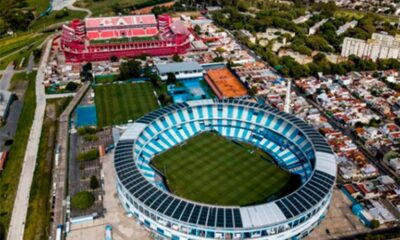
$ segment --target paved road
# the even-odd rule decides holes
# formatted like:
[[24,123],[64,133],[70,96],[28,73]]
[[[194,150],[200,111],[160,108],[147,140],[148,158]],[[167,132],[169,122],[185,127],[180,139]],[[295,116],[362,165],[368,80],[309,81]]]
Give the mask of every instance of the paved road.
[[12,63],[10,63],[7,67],[3,73],[0,83],[0,90],[8,90],[10,83],[14,73],[14,67]]
[[70,93],[58,94],[46,94],[46,99],[56,99],[70,97],[74,97],[76,95],[75,91],[74,93]]
[[68,162],[67,159],[69,128],[69,119],[72,112],[90,86],[90,82],[86,82],[76,94],[65,110],[62,114],[59,119],[59,127],[58,138],[57,142],[60,146],[60,150],[59,161],[58,166],[55,166],[53,173],[53,183],[56,185],[55,194],[54,215],[51,230],[51,235],[55,240],[56,233],[56,229],[59,224],[64,224],[65,218],[65,206],[64,201],[66,193],[67,178],[67,166]]
[[26,68],[26,72],[29,73],[31,73],[34,65],[34,57],[32,53],[31,53],[28,60],[28,64]]
[[57,11],[61,10],[65,8],[67,8],[74,11],[82,11],[87,12],[87,16],[85,17],[89,17],[93,14],[92,13],[89,9],[75,7],[73,4],[74,4],[76,0],[54,0],[53,3],[53,10]]
[[8,240],[22,240],[24,235],[25,225],[29,202],[30,191],[36,163],[43,122],[45,114],[46,103],[44,87],[42,83],[44,78],[44,72],[50,52],[52,42],[48,40],[36,77],[36,106],[34,118],[29,137],[24,159],[23,165],[13,209],[8,234]]

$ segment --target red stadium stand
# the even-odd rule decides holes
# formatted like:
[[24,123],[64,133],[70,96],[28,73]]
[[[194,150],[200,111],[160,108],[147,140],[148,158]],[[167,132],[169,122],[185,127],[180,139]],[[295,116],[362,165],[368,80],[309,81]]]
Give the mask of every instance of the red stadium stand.
[[[102,17],[94,18],[88,18],[82,21],[76,19],[68,26],[63,26],[63,31],[61,39],[61,46],[66,57],[66,62],[73,62],[96,61],[109,60],[113,57],[134,57],[145,54],[154,56],[180,54],[185,53],[190,46],[189,39],[190,32],[186,29],[181,21],[177,21],[173,23],[171,17],[167,15],[160,15],[157,20],[154,15],[135,15],[131,16]],[[122,39],[111,43],[102,43],[90,40],[107,40]],[[158,38],[158,40],[140,40],[141,37],[151,37]],[[136,38],[134,42],[131,38]]]

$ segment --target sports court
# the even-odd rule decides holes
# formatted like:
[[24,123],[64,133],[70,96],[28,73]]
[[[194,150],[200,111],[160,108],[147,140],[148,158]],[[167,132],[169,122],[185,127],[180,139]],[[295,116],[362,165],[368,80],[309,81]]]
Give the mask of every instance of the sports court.
[[219,99],[230,98],[234,98],[246,96],[248,94],[247,90],[237,77],[227,68],[225,66],[224,68],[212,69],[207,72],[205,79]]
[[94,105],[81,105],[83,106],[78,106],[76,110],[76,126],[77,128],[81,127],[90,126],[96,126],[97,124],[96,110],[96,106]]

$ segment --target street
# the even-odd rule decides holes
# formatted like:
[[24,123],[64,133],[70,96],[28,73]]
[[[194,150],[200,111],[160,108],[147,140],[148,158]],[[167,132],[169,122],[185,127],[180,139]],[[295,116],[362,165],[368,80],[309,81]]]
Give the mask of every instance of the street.
[[7,67],[3,73],[0,83],[0,90],[8,90],[11,80],[14,74],[14,67],[13,63],[10,63]]
[[[50,52],[52,41],[48,41],[37,73],[35,82],[36,100],[36,106],[35,113],[27,145],[17,191],[8,232],[8,239],[16,240],[23,239],[25,227],[25,222],[29,204],[30,191],[35,168],[40,139],[46,106],[45,91],[42,83],[44,79],[44,72]],[[7,86],[5,85],[1,85],[4,82],[1,82],[0,86]]]

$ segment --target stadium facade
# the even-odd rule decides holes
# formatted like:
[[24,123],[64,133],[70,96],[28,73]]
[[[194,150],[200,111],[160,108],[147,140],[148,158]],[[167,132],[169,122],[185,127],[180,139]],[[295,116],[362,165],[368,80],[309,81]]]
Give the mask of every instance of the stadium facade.
[[[118,194],[126,211],[134,216],[149,229],[161,236],[170,239],[298,239],[308,235],[324,218],[331,199],[336,176],[336,162],[334,153],[321,135],[306,123],[293,116],[269,107],[250,102],[235,100],[198,100],[172,105],[155,111],[144,116],[131,125],[119,140],[114,154]],[[203,131],[216,131],[220,134],[229,138],[250,143],[270,154],[281,168],[301,176],[302,185],[292,193],[278,199],[261,204],[249,206],[220,206],[198,203],[175,195],[167,191],[162,181],[150,164],[154,156],[186,140]]]
[[109,17],[87,18],[83,21],[76,19],[72,21],[70,25],[64,25],[62,30],[61,41],[61,47],[65,55],[67,62],[106,61],[113,58],[134,57],[142,55],[159,56],[185,53],[190,46],[189,38],[190,33],[180,20],[172,22],[172,18],[168,15],[160,15],[157,20],[154,15],[148,15],[138,15]]

